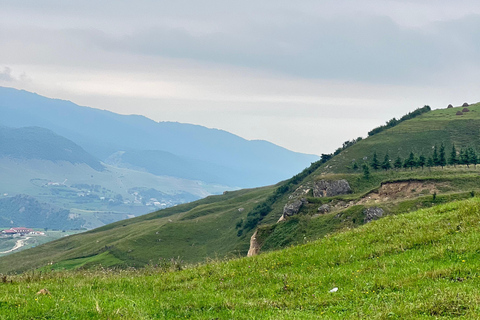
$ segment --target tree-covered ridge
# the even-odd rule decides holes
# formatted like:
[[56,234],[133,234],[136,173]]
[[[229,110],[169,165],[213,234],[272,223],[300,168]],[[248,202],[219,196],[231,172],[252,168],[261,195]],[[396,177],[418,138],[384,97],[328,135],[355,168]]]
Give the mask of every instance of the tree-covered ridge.
[[382,126],[377,127],[372,130],[368,132],[368,136],[372,136],[385,130],[389,128],[391,128],[399,124],[404,121],[415,118],[416,117],[425,113],[431,111],[431,107],[427,105],[423,106],[425,107],[419,108],[403,116],[399,119],[393,118],[386,122],[386,124]]

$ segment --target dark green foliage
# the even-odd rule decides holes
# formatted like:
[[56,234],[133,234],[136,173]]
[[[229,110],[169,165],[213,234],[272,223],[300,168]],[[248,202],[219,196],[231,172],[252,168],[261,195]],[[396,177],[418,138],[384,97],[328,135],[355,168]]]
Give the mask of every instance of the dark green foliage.
[[365,162],[362,167],[363,171],[363,175],[364,179],[368,180],[370,177],[370,172],[369,167]]
[[448,162],[450,165],[454,165],[458,164],[457,152],[454,143],[452,146],[451,154],[450,152],[450,157]]
[[432,157],[434,165],[435,166],[439,166],[440,164],[439,156],[438,154],[437,145],[435,144],[433,149],[433,153]]
[[403,163],[401,158],[400,157],[399,155],[395,161],[394,166],[397,170],[398,169],[402,168]]
[[242,232],[238,231],[237,236],[238,234],[242,235],[244,233],[243,231],[249,231],[254,229],[263,219],[266,216],[270,213],[272,209],[272,205],[281,197],[288,192],[295,190],[296,186],[316,170],[323,164],[329,160],[333,156],[326,154],[322,154],[321,160],[318,161],[311,164],[311,166],[305,169],[300,173],[285,182],[275,190],[274,194],[270,196],[264,201],[253,208],[253,210],[248,213],[246,222],[241,230]]
[[377,154],[378,153],[374,152],[371,164],[370,163],[371,167],[375,170],[378,170],[380,167],[380,163],[378,159]]
[[432,157],[430,157],[427,159],[427,163],[426,164],[428,168],[431,168],[435,166],[434,161]]
[[355,169],[355,171],[358,170],[358,168],[359,168],[357,163],[355,162],[354,162],[352,167],[354,171]]
[[445,155],[445,147],[443,143],[442,143],[440,147],[439,154],[439,160],[438,165],[442,167],[443,168],[446,164],[447,163]]
[[416,162],[414,154],[412,151],[409,156],[405,161],[404,166],[405,168],[409,167],[407,168],[413,169],[414,166],[415,168],[417,164],[417,160]]
[[422,114],[430,111],[432,109],[427,105],[426,104],[423,108],[419,108],[414,111],[407,114],[403,116],[398,120],[395,118],[390,119],[392,120],[387,121],[385,125],[377,127],[367,133],[370,137],[385,130],[393,127],[406,120],[412,119]]
[[472,164],[476,166],[476,165],[478,162],[478,157],[476,153],[475,149],[471,148],[473,147],[468,147],[466,151],[467,159],[468,159],[467,168],[469,164]]
[[417,166],[421,167],[423,169],[426,163],[426,159],[424,155],[420,155],[417,162]]
[[465,149],[462,148],[460,151],[459,163],[465,165],[467,165],[469,161],[468,156],[468,155]]
[[389,153],[385,154],[384,160],[381,166],[382,166],[382,169],[386,170],[391,169],[390,159],[388,154]]

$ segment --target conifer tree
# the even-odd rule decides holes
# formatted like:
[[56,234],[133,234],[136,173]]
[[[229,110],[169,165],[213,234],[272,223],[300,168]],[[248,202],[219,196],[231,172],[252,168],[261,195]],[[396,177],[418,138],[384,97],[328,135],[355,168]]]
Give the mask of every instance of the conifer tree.
[[448,163],[451,165],[456,166],[457,162],[458,164],[457,152],[455,146],[456,145],[452,145],[452,151],[451,149],[450,157]]
[[466,151],[462,148],[460,151],[460,164],[467,165],[468,165],[468,155]]
[[439,160],[437,148],[436,144],[435,143],[433,150],[433,154],[432,158],[434,165],[435,166],[439,166],[440,164],[439,165]]
[[446,163],[445,151],[445,147],[443,143],[442,143],[440,147],[439,154],[439,164],[442,168],[443,169],[447,162]]
[[426,163],[426,159],[424,155],[423,154],[419,156],[417,163],[417,165],[421,167],[422,169],[422,171]]
[[476,166],[479,162],[479,158],[475,150],[476,149],[471,148],[470,163],[474,165],[475,169],[476,167]]
[[394,167],[397,169],[403,168],[402,167],[402,165],[403,163],[400,157],[401,156],[398,156],[394,163]]
[[434,161],[432,157],[429,157],[427,160],[426,166],[430,169],[431,168],[434,166]]
[[409,156],[406,160],[405,163],[406,161],[407,167],[409,167],[412,171],[414,166],[415,167],[417,162],[415,161],[415,157],[413,152],[411,152]]
[[371,166],[374,170],[378,170],[380,168],[380,164],[377,157],[377,153],[375,152],[374,151],[372,162],[371,161]]
[[387,171],[387,170],[392,168],[391,167],[389,156],[387,152],[384,158],[384,160],[381,166],[382,166],[383,169]]
[[362,167],[363,171],[363,176],[367,181],[370,177],[370,172],[369,167],[365,162]]
[[469,164],[474,164],[476,168],[477,160],[478,160],[477,155],[475,151],[472,147],[468,147],[466,151],[467,156],[465,157],[468,159],[467,162],[467,167],[469,167]]

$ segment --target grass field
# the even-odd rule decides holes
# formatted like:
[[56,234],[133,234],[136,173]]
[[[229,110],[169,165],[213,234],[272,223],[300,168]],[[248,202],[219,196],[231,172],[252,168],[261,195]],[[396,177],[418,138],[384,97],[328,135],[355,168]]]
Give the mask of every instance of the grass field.
[[[480,311],[480,199],[474,199],[454,202],[402,215],[387,217],[352,230],[332,234],[321,240],[249,258],[238,259],[226,262],[214,262],[196,267],[190,266],[180,271],[171,271],[182,268],[181,263],[156,261],[158,265],[139,270],[94,270],[42,272],[30,273],[6,278],[0,285],[0,319],[217,319],[447,319],[452,318],[477,319]],[[51,294],[37,295],[37,291],[46,288]]]

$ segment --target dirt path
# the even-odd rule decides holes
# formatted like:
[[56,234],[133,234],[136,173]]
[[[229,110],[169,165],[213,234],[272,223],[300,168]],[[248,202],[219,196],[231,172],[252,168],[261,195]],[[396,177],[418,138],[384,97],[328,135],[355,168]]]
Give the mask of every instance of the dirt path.
[[12,249],[2,252],[0,252],[0,254],[4,254],[9,253],[18,249],[24,246],[26,241],[31,238],[29,237],[24,238],[26,239],[21,239],[16,241],[16,243]]

